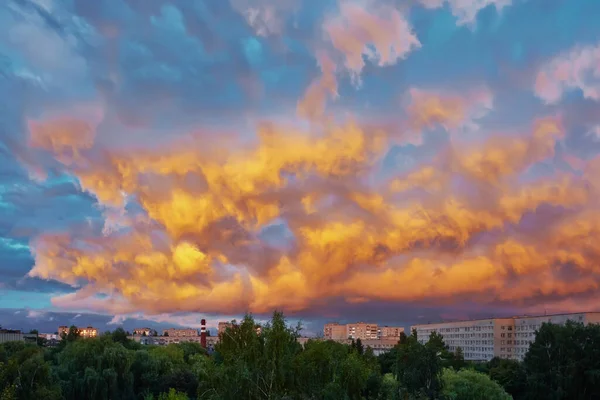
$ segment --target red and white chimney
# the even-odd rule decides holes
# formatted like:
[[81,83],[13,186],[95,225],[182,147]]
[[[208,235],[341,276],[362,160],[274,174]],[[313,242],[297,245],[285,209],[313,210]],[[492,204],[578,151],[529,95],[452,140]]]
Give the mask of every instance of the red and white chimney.
[[206,349],[207,348],[206,337],[206,323],[205,319],[202,319],[201,322],[201,333],[200,331],[201,339],[201,346]]

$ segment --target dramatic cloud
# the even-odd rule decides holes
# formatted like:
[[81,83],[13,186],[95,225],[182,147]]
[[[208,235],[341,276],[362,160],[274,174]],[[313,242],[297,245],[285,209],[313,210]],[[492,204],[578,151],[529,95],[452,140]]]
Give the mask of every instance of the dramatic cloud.
[[365,65],[364,56],[380,66],[393,65],[399,60],[405,58],[409,52],[416,48],[420,47],[420,43],[404,16],[395,8],[385,5],[381,5],[374,1],[355,2],[346,1],[340,2],[339,9],[340,14],[325,21],[323,28],[336,50],[342,54],[345,60],[344,64],[350,73],[352,78],[356,83],[360,82],[360,75]]
[[499,11],[506,6],[511,5],[512,0],[419,0],[426,8],[438,8],[446,5],[451,9],[452,13],[457,19],[457,24],[461,25],[468,24],[472,24],[475,20],[479,12],[489,6],[494,6],[498,12]]
[[[488,312],[511,313],[543,307],[562,312],[597,301],[599,288],[600,182],[600,150],[597,112],[598,48],[580,45],[581,24],[561,15],[583,15],[592,28],[593,5],[545,6],[544,2],[422,0],[413,4],[383,0],[328,2],[317,7],[305,1],[234,0],[216,3],[115,0],[93,2],[11,2],[0,10],[0,46],[5,55],[0,64],[0,166],[0,282],[0,309],[32,308],[11,316],[14,321],[47,322],[56,310],[69,310],[87,321],[94,312],[103,326],[144,321],[153,326],[168,324],[197,326],[199,316],[233,318],[247,311],[263,315],[277,308],[304,319],[376,317],[387,323],[399,313],[406,324],[442,315],[481,315]],[[553,19],[574,24],[560,41],[548,40]],[[511,10],[492,22],[480,12],[511,5]],[[544,6],[550,22],[538,23],[528,16]],[[448,12],[454,14],[458,24],[473,25],[479,13],[478,29],[457,29]],[[584,96],[567,96],[578,89]]]
[[596,46],[576,47],[568,52],[560,55],[543,65],[537,75],[535,83],[535,91],[538,97],[549,103],[557,103],[565,93],[574,90],[580,90],[585,98],[597,101],[600,100],[600,46]]

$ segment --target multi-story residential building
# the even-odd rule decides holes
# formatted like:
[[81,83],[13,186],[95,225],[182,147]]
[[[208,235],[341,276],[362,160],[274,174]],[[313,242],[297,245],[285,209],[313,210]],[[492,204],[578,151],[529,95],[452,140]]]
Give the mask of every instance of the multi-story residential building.
[[170,328],[163,331],[163,336],[174,337],[199,337],[199,334],[197,329],[188,328],[180,329],[174,328]]
[[324,327],[324,338],[328,340],[344,340],[348,338],[347,325],[343,324],[335,323],[327,323]]
[[359,322],[357,323],[347,324],[347,337],[353,339],[359,339],[363,340],[372,339],[378,339],[378,325],[369,323]]
[[218,335],[220,335],[226,331],[228,329],[226,328],[231,328],[234,326],[232,322],[218,322]]
[[399,339],[402,332],[404,332],[404,328],[402,327],[392,327],[384,326],[379,328],[379,330],[378,335],[380,339],[384,339],[388,338],[392,339],[396,338]]
[[429,340],[429,336],[433,331],[441,334],[450,351],[455,351],[459,346],[462,350],[466,360],[477,361],[488,361],[495,357],[523,360],[530,344],[535,338],[535,332],[540,329],[542,323],[547,322],[558,324],[563,324],[569,320],[586,324],[593,323],[600,323],[600,313],[577,313],[528,317],[495,318],[476,320],[448,322],[416,325],[410,328],[417,330],[417,338],[420,343],[425,343]]
[[514,358],[522,360],[527,352],[529,345],[535,340],[535,332],[540,329],[542,323],[546,322],[561,325],[565,324],[569,320],[574,322],[583,323],[584,325],[600,323],[600,312],[586,312],[582,313],[560,314],[542,316],[524,317],[514,317],[514,331],[510,338],[506,336],[506,350],[509,350],[508,346],[512,346],[511,352]]
[[153,329],[144,327],[142,328],[135,328],[133,331],[133,335],[144,336],[152,336],[155,331]]
[[405,330],[401,327],[387,327],[389,326],[378,327],[378,324],[361,322],[346,324],[340,324],[335,322],[325,324],[324,329],[324,338],[326,339],[340,341],[338,340],[353,339],[369,340],[384,339],[395,339],[396,341],[400,338],[400,334]]
[[[97,337],[98,335],[98,330],[93,327],[90,326],[86,327],[76,327],[80,336],[81,337],[86,338],[90,338]],[[58,334],[61,338],[63,334],[67,335],[69,331],[69,327],[65,326],[59,326],[58,329]]]
[[[491,360],[495,355],[495,340],[499,344],[500,331],[504,331],[507,325],[512,325],[512,319],[483,319],[485,320],[462,321],[420,325],[416,325],[410,328],[416,330],[418,341],[423,344],[427,342],[431,333],[436,332],[444,337],[444,341],[450,351],[455,351],[459,346],[462,350],[466,360]],[[498,352],[500,348],[498,345]]]

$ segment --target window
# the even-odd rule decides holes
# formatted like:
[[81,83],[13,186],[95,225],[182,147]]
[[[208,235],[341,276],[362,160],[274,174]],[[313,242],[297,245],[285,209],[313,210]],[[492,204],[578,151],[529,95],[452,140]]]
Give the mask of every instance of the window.
[[501,342],[501,345],[504,345],[505,343],[505,342],[503,339]]
[[512,326],[508,326],[508,330],[511,331],[512,331]]
[[512,337],[512,333],[508,333],[508,337],[511,338]]
[[501,330],[505,330],[505,326],[501,326]]
[[501,333],[501,337],[505,337],[505,333]]

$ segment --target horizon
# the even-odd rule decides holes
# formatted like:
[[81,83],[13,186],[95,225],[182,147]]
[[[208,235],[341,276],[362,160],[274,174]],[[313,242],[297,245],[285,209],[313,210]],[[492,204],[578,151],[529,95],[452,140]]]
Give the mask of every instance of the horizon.
[[600,27],[593,23],[600,12],[600,1],[532,0],[451,1],[447,0],[326,0],[318,4],[307,1],[234,0],[214,2],[106,0],[90,1],[10,0],[0,7],[0,96],[6,106],[0,110],[0,324],[8,330],[75,322],[105,330],[119,326],[192,327],[206,321],[240,320],[247,311],[261,322],[280,309],[291,323],[303,321],[307,332],[318,335],[327,321],[365,321],[406,329],[425,321],[474,320],[485,316],[561,314],[596,308],[599,286],[600,184]]

